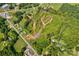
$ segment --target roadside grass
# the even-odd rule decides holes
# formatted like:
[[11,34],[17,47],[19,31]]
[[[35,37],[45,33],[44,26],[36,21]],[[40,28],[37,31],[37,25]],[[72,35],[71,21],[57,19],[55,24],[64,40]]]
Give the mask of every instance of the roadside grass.
[[22,47],[23,49],[26,45],[24,41],[23,41],[20,37],[14,45],[14,49],[15,47],[16,52],[21,52],[22,51]]

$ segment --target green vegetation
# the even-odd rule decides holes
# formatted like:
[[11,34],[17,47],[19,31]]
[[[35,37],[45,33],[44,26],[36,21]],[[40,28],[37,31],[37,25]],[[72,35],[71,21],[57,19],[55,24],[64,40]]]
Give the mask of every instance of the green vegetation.
[[[14,55],[16,56],[29,55],[27,56],[32,55],[37,55],[54,56],[63,56],[61,55],[67,56],[71,56],[69,55],[75,56],[79,55],[79,4],[74,4],[76,3],[70,4],[65,3],[63,4],[55,4],[57,3],[51,4],[35,4],[29,3],[25,4],[21,3],[23,4],[16,4],[10,3],[12,4],[7,4],[9,5],[3,8],[1,7],[7,5],[5,4],[0,4],[0,7],[3,9],[0,9],[0,55],[2,56],[6,55],[4,56],[14,56]],[[2,14],[5,13],[5,10],[8,14],[6,16]],[[10,7],[9,8],[9,9],[6,8]],[[8,18],[5,17],[9,16],[8,17]]]
[[17,52],[21,52],[22,50],[26,45],[22,39],[20,37],[15,44],[14,47]]
[[0,42],[3,40],[4,36],[4,34],[2,33],[0,33]]

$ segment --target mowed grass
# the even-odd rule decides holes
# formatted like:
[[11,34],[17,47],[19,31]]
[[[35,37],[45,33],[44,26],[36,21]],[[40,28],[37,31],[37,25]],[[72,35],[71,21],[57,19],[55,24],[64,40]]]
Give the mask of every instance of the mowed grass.
[[49,23],[43,31],[42,33],[43,35],[53,32],[55,35],[59,29],[59,28],[61,25],[63,21],[61,20],[63,20],[60,16],[56,15],[52,15],[53,17],[53,19],[51,23]]
[[39,54],[43,53],[41,51],[47,47],[48,47],[50,43],[48,37],[47,39],[47,34],[52,33],[52,32],[56,35],[58,32],[60,25],[61,27],[62,21],[60,20],[63,20],[59,17],[61,16],[56,15],[52,15],[53,17],[53,21],[50,23],[46,25],[45,30],[44,28],[41,34],[40,38],[36,39],[36,41],[34,42],[37,42],[32,44],[32,45],[34,48],[38,53]]
[[21,52],[22,48],[24,48],[26,45],[24,41],[20,38],[19,38],[15,44],[14,47],[16,51],[17,52]]
[[53,9],[58,10],[59,10],[59,8],[64,4],[58,3],[53,4],[51,5]]
[[64,40],[63,41],[68,44],[68,46],[72,47],[76,47],[79,43],[79,26],[78,28],[79,24],[79,20],[72,17],[68,17],[70,18],[67,18],[66,22],[68,23],[69,27],[67,27],[65,31],[63,33],[63,38]]

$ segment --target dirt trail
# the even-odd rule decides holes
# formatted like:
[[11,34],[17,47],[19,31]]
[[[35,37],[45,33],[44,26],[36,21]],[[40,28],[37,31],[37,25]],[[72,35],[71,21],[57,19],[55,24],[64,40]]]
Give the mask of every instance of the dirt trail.
[[[42,22],[40,30],[36,33],[35,28],[36,30],[36,22],[33,23],[33,34],[29,34],[24,37],[28,40],[32,40],[40,37],[41,33],[46,26],[48,24],[53,20],[51,16],[46,16],[48,17],[44,16],[41,18],[41,24]],[[48,19],[47,20],[47,21],[44,20]]]

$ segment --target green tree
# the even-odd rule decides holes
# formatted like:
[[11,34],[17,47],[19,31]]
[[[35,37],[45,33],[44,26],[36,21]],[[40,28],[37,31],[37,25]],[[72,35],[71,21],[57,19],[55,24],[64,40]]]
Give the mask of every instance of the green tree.
[[4,37],[4,33],[0,33],[0,43],[2,41]]
[[8,36],[14,41],[16,41],[17,38],[18,40],[18,35],[15,31],[11,30],[8,32]]

